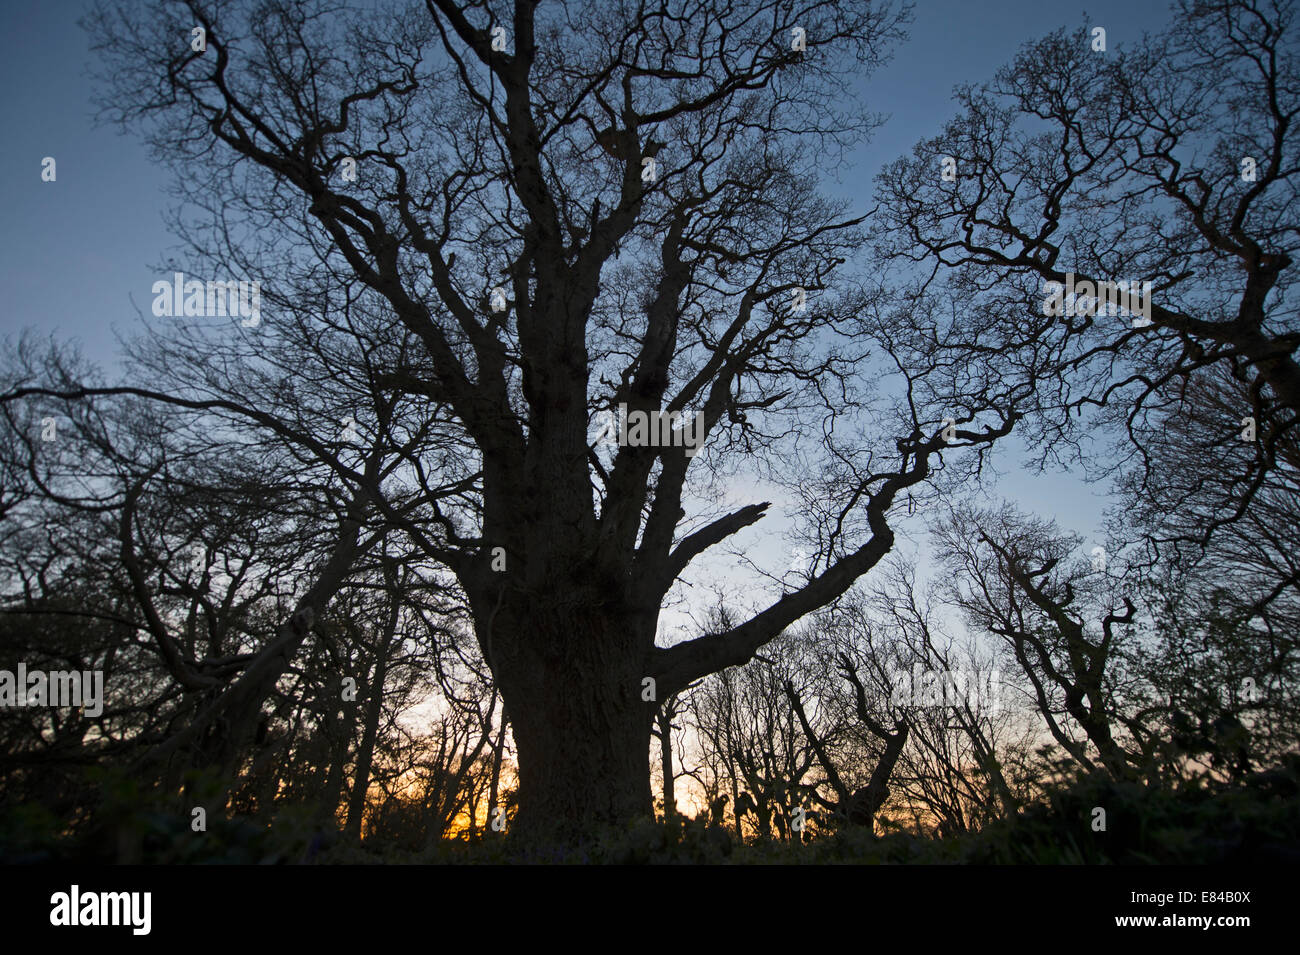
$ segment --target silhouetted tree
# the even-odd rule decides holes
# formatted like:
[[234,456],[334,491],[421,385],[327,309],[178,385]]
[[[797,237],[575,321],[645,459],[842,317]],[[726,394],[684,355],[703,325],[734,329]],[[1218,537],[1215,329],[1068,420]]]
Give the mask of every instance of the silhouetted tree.
[[[901,18],[888,4],[757,1],[723,9],[598,3],[514,4],[508,12],[435,0],[422,11],[321,9],[311,4],[170,4],[162,11],[107,4],[86,17],[110,70],[105,101],[109,116],[144,129],[162,158],[177,164],[218,225],[194,249],[245,274],[275,275],[278,322],[301,330],[296,348],[319,365],[313,328],[348,328],[372,344],[350,367],[357,416],[379,417],[365,470],[351,468],[321,438],[321,381],[275,369],[264,405],[237,398],[220,365],[186,369],[216,394],[189,407],[228,409],[329,466],[373,515],[404,528],[425,556],[454,572],[471,610],[477,637],[510,712],[519,761],[522,830],[582,837],[594,822],[650,814],[648,739],[654,709],[639,693],[648,676],[663,699],[705,675],[744,661],[796,619],[836,598],[887,554],[894,536],[886,517],[898,496],[952,465],[939,452],[986,445],[1012,429],[1023,384],[977,380],[946,362],[938,372],[973,382],[948,429],[942,411],[907,399],[872,398],[854,379],[867,361],[914,381],[937,369],[887,335],[904,303],[856,285],[841,267],[861,243],[860,222],[817,194],[816,175],[874,121],[842,100],[843,71],[874,66],[897,35]],[[765,516],[761,501],[708,515],[711,472],[817,445],[823,476],[810,480],[806,460],[783,470],[838,526],[819,541],[815,575],[732,628],[664,649],[653,644],[661,599],[695,560]],[[399,451],[410,462],[431,448],[461,448],[460,457],[441,461],[443,485],[411,511],[393,506],[379,488],[392,409],[419,400],[439,410]],[[608,453],[591,436],[592,414],[624,410],[686,423],[666,447],[631,439]],[[823,428],[820,418],[855,420],[860,427]],[[205,30],[204,50],[191,49],[191,27]],[[229,227],[235,209],[251,229]]]

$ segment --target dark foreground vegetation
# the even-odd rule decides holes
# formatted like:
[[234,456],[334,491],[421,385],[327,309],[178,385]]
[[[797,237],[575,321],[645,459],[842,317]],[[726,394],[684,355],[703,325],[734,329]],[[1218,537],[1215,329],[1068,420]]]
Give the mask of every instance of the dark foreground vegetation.
[[[927,838],[905,833],[876,836],[858,826],[809,834],[804,841],[736,840],[734,833],[700,819],[685,819],[672,826],[644,820],[620,830],[606,828],[576,846],[529,846],[506,834],[420,844],[420,840],[395,832],[347,846],[339,832],[314,830],[308,820],[290,813],[268,828],[242,816],[222,821],[200,836],[165,812],[149,812],[135,793],[120,789],[118,806],[106,805],[98,821],[75,835],[59,836],[62,821],[36,806],[7,811],[0,821],[0,864],[34,864],[62,862],[172,864],[668,864],[1161,864],[1300,865],[1300,760],[1292,759],[1284,766],[1250,776],[1235,784],[1202,783],[1169,790],[1097,777],[1081,777],[1049,790],[1042,802],[975,832],[943,838]],[[1081,832],[1078,822],[1098,806],[1109,807],[1107,830]]]

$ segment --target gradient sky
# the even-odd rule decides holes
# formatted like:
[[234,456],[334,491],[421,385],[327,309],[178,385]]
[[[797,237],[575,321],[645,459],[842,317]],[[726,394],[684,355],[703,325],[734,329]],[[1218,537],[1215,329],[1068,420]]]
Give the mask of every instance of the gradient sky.
[[[0,241],[0,336],[28,327],[80,340],[87,356],[111,368],[116,352],[115,330],[129,337],[139,325],[137,310],[148,310],[158,264],[177,248],[162,219],[169,200],[162,189],[170,173],[151,164],[140,141],[94,124],[88,36],[75,24],[85,6],[75,0],[0,0],[5,30],[0,40],[0,82],[9,92],[0,108],[0,127],[6,131],[0,153],[0,207],[6,211]],[[890,115],[887,123],[856,156],[845,188],[858,189],[862,209],[868,206],[872,178],[882,164],[908,151],[917,140],[934,135],[954,111],[951,94],[954,84],[980,82],[1009,60],[1022,43],[1061,27],[1104,25],[1110,47],[1140,43],[1143,32],[1159,30],[1168,18],[1167,4],[1145,0],[1092,0],[1086,13],[1076,2],[918,0],[910,40],[897,50],[894,60],[859,89],[872,109]],[[1036,476],[1009,469],[998,490],[1027,509],[1054,516],[1066,526],[1092,535],[1105,502],[1099,491],[1058,475]],[[57,182],[41,181],[41,159],[49,155],[57,160]]]

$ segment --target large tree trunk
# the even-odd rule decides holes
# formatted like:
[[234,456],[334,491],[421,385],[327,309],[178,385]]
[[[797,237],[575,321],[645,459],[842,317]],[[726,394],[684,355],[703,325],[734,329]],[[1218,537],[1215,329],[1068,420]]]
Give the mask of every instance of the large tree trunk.
[[602,824],[621,826],[638,817],[653,818],[649,755],[651,723],[656,703],[641,700],[646,654],[636,625],[617,626],[599,614],[566,608],[566,612],[536,611],[495,620],[502,635],[515,620],[528,627],[526,640],[496,639],[494,669],[511,719],[518,757],[520,810],[511,828],[517,837],[539,844],[577,844],[591,838]]
[[514,827],[517,834],[529,839],[580,842],[595,835],[595,830],[604,824],[619,826],[634,818],[652,816],[648,750],[649,720],[632,708],[615,708],[592,691],[578,691],[568,700],[557,701],[540,719],[531,719],[531,707],[514,705],[518,717],[514,727],[519,761],[521,808]]

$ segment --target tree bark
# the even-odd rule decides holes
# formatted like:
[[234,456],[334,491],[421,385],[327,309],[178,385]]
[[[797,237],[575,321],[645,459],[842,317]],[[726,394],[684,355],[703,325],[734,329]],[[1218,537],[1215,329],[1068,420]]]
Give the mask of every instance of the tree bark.
[[497,640],[496,673],[514,731],[519,776],[520,810],[511,828],[518,838],[547,845],[580,843],[591,838],[602,825],[622,825],[634,818],[653,818],[649,757],[651,724],[656,704],[641,699],[648,638],[643,640],[635,627],[614,625],[610,619],[570,607],[563,611],[531,610],[526,617],[511,613],[496,620],[503,633],[516,620],[527,621],[535,640]]
[[672,721],[673,711],[669,702],[665,702],[659,713],[658,723],[663,781],[664,824],[674,828],[677,818],[675,795],[672,743]]
[[502,764],[504,755],[505,739],[509,723],[507,712],[503,706],[501,722],[493,752],[492,766],[488,791],[487,820],[488,827],[487,831],[491,831],[492,812],[498,807]]
[[375,745],[382,711],[383,694],[393,629],[389,627],[384,642],[380,647],[369,689],[362,740],[357,755],[345,829],[345,836],[351,843],[360,839]]

